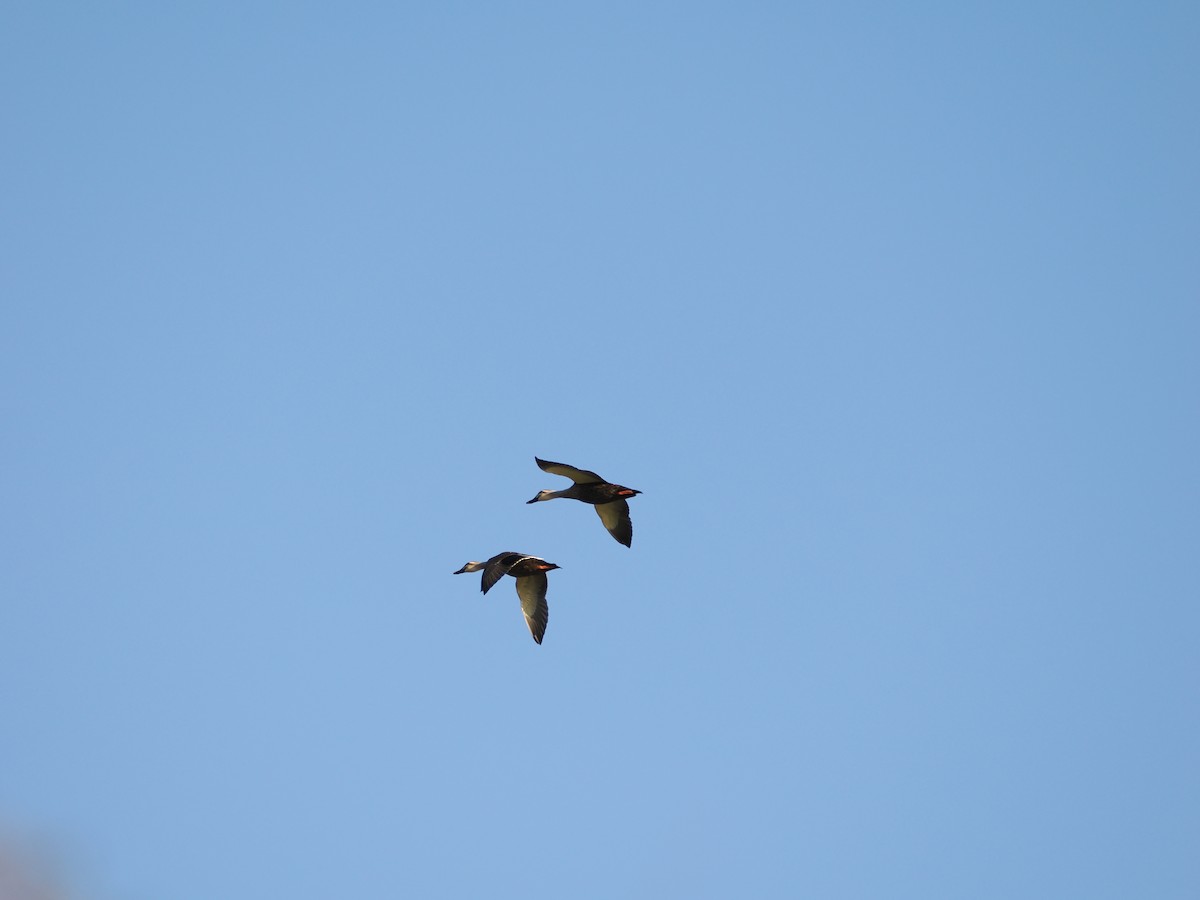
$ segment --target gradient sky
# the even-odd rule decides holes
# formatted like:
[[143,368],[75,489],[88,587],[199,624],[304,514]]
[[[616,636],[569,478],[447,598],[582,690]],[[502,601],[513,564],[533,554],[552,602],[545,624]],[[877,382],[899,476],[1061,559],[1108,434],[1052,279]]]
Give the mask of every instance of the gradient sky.
[[[1200,894],[1200,66],[1200,8],[1193,3],[1013,4],[94,4],[10,3],[1,14],[0,271],[0,839],[48,871],[72,900],[245,900],[347,897],[634,898],[1194,898]],[[616,544],[582,503],[523,504],[563,480],[537,470],[534,455],[591,469],[635,489],[633,549]],[[554,560],[545,645],[530,641],[510,578],[483,598],[477,577],[450,573],[506,549]]]

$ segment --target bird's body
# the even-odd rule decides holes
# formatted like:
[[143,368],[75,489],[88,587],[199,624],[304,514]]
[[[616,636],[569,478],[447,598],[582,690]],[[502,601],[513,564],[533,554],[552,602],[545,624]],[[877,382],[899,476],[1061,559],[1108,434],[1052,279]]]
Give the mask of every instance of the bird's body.
[[575,499],[593,505],[606,528],[618,542],[630,548],[632,539],[632,528],[627,499],[642,492],[624,486],[608,482],[595,473],[565,464],[547,461],[535,457],[535,462],[544,471],[570,478],[574,483],[571,487],[558,491],[540,491],[528,504],[559,498]]
[[485,595],[490,588],[506,574],[516,578],[516,589],[527,625],[536,643],[541,644],[548,622],[548,605],[546,599],[548,584],[546,572],[561,567],[539,558],[509,551],[498,554],[484,562],[470,561],[453,574],[469,573],[482,570],[481,590]]

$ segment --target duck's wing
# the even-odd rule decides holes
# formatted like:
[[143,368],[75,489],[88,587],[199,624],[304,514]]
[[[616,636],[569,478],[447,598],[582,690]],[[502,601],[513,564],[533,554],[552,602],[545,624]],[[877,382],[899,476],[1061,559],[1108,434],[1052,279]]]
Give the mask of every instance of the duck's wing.
[[544,471],[569,478],[577,484],[582,484],[604,482],[602,477],[591,471],[579,469],[569,465],[555,462],[547,461],[535,457],[535,462]]
[[595,509],[609,533],[620,543],[631,548],[632,534],[632,525],[627,500],[619,499],[606,503],[595,505]]
[[521,602],[521,607],[528,627],[535,642],[541,645],[548,622],[548,605],[546,599],[548,580],[545,572],[538,572],[532,575],[516,578],[516,589]]
[[481,589],[484,594],[502,578],[516,562],[523,557],[515,552],[504,552],[489,559],[483,571],[481,582]]

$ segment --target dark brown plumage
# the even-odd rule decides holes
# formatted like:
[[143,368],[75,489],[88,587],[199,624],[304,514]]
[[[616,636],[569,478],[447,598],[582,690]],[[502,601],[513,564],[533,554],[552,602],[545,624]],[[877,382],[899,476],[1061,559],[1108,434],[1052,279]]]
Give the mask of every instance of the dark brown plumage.
[[506,573],[516,578],[516,589],[527,625],[536,643],[541,644],[548,624],[548,605],[546,599],[548,584],[546,572],[561,567],[539,558],[513,552],[504,552],[494,556],[485,562],[471,561],[452,574],[471,573],[482,569],[481,590],[485,595]]
[[576,499],[593,505],[607,530],[619,543],[631,548],[632,534],[632,525],[626,498],[638,495],[640,491],[606,481],[595,472],[579,469],[569,465],[535,458],[535,462],[544,471],[570,478],[574,483],[571,487],[558,491],[540,491],[528,504],[559,498]]

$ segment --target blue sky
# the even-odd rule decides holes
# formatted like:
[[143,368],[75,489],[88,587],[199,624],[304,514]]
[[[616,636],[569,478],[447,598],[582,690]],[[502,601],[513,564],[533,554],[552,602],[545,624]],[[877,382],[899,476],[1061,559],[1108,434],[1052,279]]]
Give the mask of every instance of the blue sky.
[[[448,897],[1192,898],[1200,891],[1200,761],[1197,550],[1200,545],[1200,130],[1195,5],[713,4],[175,4],[11,4],[0,17],[5,130],[0,243],[0,530],[0,840],[71,899]],[[581,503],[523,503],[561,480],[536,469],[534,455],[586,467],[636,489],[633,549],[617,545]],[[530,641],[510,579],[484,597],[458,566],[510,548],[554,560],[545,644]]]

